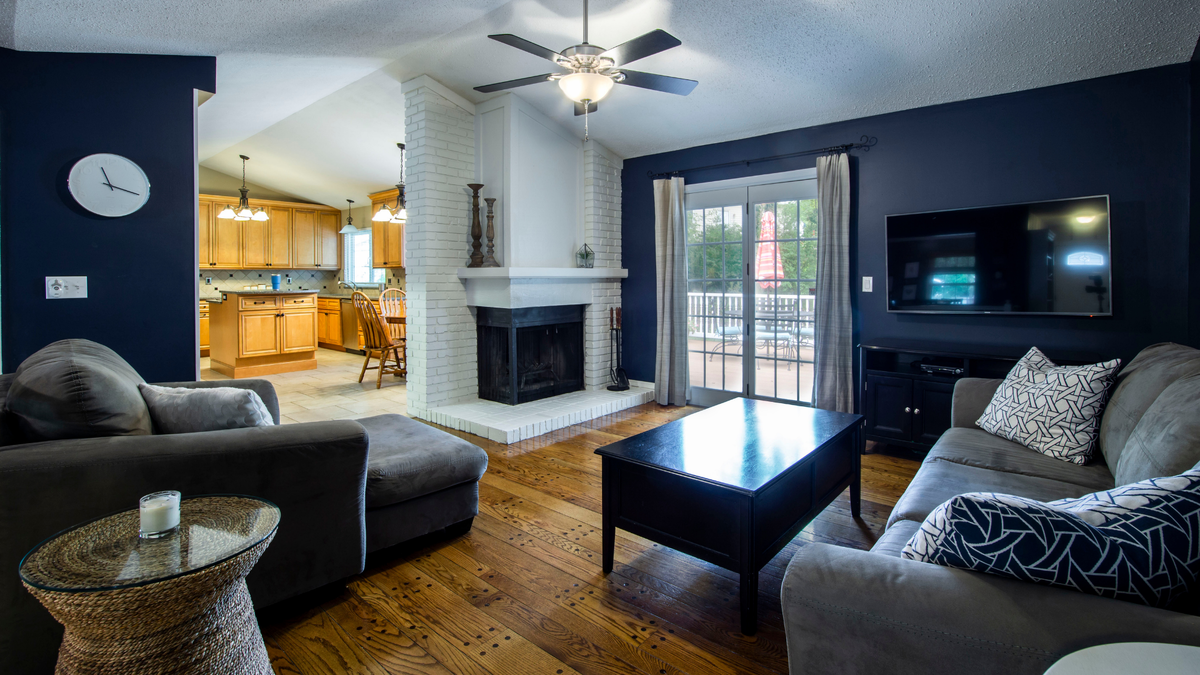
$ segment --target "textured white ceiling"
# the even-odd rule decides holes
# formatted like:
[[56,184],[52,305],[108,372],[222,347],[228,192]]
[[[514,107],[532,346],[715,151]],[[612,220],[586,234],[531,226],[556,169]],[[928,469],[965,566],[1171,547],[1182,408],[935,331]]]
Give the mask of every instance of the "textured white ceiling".
[[[688,98],[618,86],[591,118],[591,136],[620,154],[629,157],[758,134],[1027,89],[1189,60],[1200,31],[1200,2],[1185,0],[903,0],[591,0],[590,41],[606,48],[659,27],[683,40],[683,46],[635,63],[634,69],[696,79],[701,83]],[[207,0],[173,4],[152,0],[16,0],[11,26],[0,26],[0,43],[23,50],[135,52],[218,55],[218,91],[200,111],[201,158],[210,168],[238,174],[236,154],[250,154],[253,181],[327,203],[385,188],[396,180],[395,143],[403,132],[403,109],[397,83],[425,72],[474,102],[488,98],[471,91],[472,86],[552,71],[549,62],[486,39],[488,33],[511,32],[558,51],[580,41],[580,0],[477,0],[441,3],[424,0]],[[582,134],[582,121],[552,83],[516,90],[546,114]]]

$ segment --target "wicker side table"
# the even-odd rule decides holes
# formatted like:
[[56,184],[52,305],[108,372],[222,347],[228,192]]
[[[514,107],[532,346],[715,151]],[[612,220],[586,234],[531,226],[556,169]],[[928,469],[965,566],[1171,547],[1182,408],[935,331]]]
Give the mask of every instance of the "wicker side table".
[[244,578],[268,546],[277,529],[281,513],[274,504],[251,497],[224,495],[189,498],[181,502],[179,530],[161,539],[138,539],[139,513],[137,509],[107,516],[62,532],[34,548],[21,563],[20,576],[26,587],[66,628],[56,670],[58,674],[95,673],[155,674],[160,673],[238,673],[270,675],[272,671]]

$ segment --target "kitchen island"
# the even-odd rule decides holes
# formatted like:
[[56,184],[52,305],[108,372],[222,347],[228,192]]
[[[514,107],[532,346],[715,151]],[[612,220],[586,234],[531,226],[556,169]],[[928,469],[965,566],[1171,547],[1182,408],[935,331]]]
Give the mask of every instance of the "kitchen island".
[[257,290],[223,291],[222,302],[209,304],[210,365],[213,370],[233,378],[259,377],[266,375],[317,368],[317,291]]

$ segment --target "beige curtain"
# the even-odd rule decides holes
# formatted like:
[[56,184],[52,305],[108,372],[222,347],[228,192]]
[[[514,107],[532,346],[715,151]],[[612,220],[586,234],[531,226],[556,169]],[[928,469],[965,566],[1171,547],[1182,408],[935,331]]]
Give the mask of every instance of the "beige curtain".
[[655,385],[655,398],[660,405],[685,405],[690,397],[687,354],[686,286],[687,279],[684,225],[684,178],[676,178],[654,180],[655,212],[657,322]]
[[853,372],[852,319],[849,256],[849,230],[850,190],[849,161],[846,152],[817,158],[818,232],[815,313],[815,332],[813,404],[817,408],[853,413]]

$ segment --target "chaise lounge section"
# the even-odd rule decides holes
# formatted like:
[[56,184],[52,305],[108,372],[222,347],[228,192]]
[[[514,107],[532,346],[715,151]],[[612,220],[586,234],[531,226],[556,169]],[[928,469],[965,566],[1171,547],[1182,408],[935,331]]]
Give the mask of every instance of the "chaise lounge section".
[[1039,674],[1064,655],[1096,644],[1142,641],[1200,645],[1200,617],[1194,616],[1195,598],[1187,599],[1172,611],[1037,584],[900,558],[902,549],[931,511],[951,497],[968,492],[998,492],[1044,501],[1074,497],[1152,478],[1182,473],[1200,462],[1200,417],[1195,414],[1200,395],[1200,350],[1169,343],[1147,347],[1119,375],[1102,419],[1097,456],[1086,466],[1052,458],[985,432],[974,425],[1002,380],[959,379],[953,394],[953,425],[930,451],[917,474],[894,508],[885,532],[869,552],[822,544],[803,546],[786,569],[781,599],[792,675],[834,673]]
[[[282,517],[277,536],[247,579],[256,607],[264,607],[362,572],[367,554],[440,530],[466,531],[478,509],[478,482],[487,467],[487,453],[464,440],[400,415],[382,415],[365,419],[232,429],[194,433],[122,435],[29,442],[9,407],[9,392],[18,375],[1,375],[0,380],[0,569],[10,570],[0,585],[0,673],[52,672],[63,630],[20,584],[16,571],[23,554],[58,531],[102,515],[136,507],[139,496],[162,489],[178,489],[185,497],[215,493],[247,494],[269,500],[281,507]],[[44,359],[83,360],[136,374],[118,355],[99,345],[81,340],[56,342],[35,355]],[[234,387],[256,391],[278,425],[279,405],[273,386],[263,379],[213,382],[179,382],[160,385],[185,388]],[[65,404],[49,394],[37,404],[53,407]],[[52,384],[34,383],[37,391],[54,392]]]

